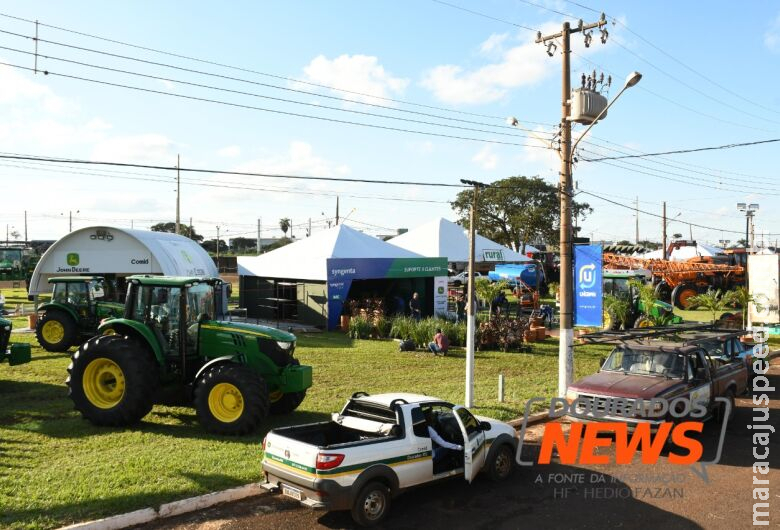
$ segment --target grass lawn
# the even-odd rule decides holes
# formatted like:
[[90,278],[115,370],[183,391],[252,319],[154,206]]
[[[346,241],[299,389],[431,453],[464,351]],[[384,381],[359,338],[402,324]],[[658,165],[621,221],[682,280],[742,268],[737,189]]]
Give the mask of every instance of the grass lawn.
[[[83,420],[73,409],[64,384],[69,356],[42,351],[31,334],[14,334],[11,340],[33,344],[33,362],[19,366],[0,365],[0,528],[49,528],[132,510],[258,480],[260,476],[261,441],[267,429],[278,426],[322,420],[341,407],[349,395],[360,390],[369,392],[406,391],[427,393],[456,402],[463,401],[465,365],[462,349],[444,358],[421,353],[398,352],[394,341],[352,341],[339,332],[301,336],[296,355],[315,370],[315,383],[299,410],[290,415],[273,417],[255,435],[239,438],[207,435],[197,424],[193,409],[157,405],[141,424],[129,429],[98,428]],[[474,409],[477,413],[507,420],[519,416],[528,397],[554,395],[557,387],[557,342],[534,343],[532,353],[476,352],[475,401],[481,406]],[[576,376],[594,372],[605,348],[580,348],[576,352]],[[498,373],[505,374],[506,403],[496,402]]]

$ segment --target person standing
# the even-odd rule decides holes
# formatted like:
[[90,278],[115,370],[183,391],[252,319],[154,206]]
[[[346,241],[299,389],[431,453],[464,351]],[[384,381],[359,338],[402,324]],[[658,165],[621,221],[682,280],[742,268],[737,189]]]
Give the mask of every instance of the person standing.
[[411,316],[417,321],[420,321],[421,317],[421,313],[419,295],[417,292],[414,292],[412,297],[409,303],[409,307],[411,312]]

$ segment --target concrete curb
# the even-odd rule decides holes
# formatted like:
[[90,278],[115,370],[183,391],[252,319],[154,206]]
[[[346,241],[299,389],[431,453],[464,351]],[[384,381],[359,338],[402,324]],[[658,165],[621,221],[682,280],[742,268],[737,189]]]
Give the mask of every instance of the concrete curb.
[[148,523],[158,519],[163,519],[196,511],[219,504],[239,500],[266,492],[258,483],[251,483],[243,486],[162,504],[157,508],[147,508],[102,519],[78,523],[60,528],[60,530],[117,530],[129,527]]

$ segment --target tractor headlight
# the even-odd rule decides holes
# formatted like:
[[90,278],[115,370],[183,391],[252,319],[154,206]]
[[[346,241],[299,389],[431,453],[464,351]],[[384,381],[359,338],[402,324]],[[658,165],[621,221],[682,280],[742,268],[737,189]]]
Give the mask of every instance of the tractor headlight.
[[578,397],[578,393],[575,391],[568,389],[567,388],[565,399],[566,397],[566,401],[570,404],[575,401]]
[[276,343],[280,348],[284,350],[288,350],[292,347],[293,343],[294,342],[282,341],[276,341]]

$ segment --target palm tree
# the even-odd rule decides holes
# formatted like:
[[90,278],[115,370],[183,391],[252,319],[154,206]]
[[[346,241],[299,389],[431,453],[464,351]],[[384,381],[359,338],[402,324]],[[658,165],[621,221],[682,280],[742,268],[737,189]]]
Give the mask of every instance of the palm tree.
[[712,322],[715,323],[719,315],[730,305],[734,303],[734,298],[735,294],[733,291],[723,292],[719,289],[715,290],[710,289],[705,293],[696,295],[690,298],[691,308],[700,308],[708,310],[712,313]]
[[477,297],[484,301],[489,307],[489,313],[488,320],[490,320],[493,311],[492,302],[497,296],[507,288],[508,284],[505,280],[495,282],[491,282],[488,278],[481,277],[475,279],[475,288]]
[[731,292],[732,294],[732,303],[737,307],[741,308],[743,326],[745,326],[747,321],[747,314],[749,306],[751,302],[755,305],[757,311],[763,311],[763,306],[757,302],[748,289],[743,286],[739,286]]
[[279,226],[282,231],[283,231],[284,235],[285,239],[287,231],[290,229],[291,224],[291,220],[288,218],[283,218],[279,220]]

